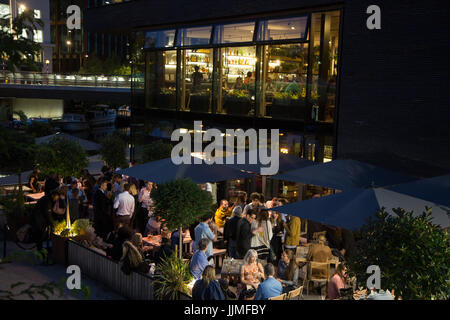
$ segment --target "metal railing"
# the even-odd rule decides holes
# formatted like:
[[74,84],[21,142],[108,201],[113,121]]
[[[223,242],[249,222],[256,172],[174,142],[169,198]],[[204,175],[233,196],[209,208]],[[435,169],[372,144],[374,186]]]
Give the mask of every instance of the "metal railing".
[[0,72],[0,84],[27,85],[58,86],[94,87],[123,88],[131,88],[131,76],[114,76],[92,75],[76,75],[52,74],[44,73],[22,72],[11,73],[11,72]]

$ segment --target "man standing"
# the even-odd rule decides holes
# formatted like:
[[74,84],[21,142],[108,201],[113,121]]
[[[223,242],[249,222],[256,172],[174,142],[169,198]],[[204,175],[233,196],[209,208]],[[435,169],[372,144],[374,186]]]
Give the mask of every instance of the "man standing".
[[271,263],[267,263],[264,268],[264,272],[266,280],[260,284],[259,284],[254,300],[267,300],[270,298],[275,297],[281,295],[283,290],[280,282],[274,278],[275,271],[274,267]]
[[238,201],[235,206],[233,210],[233,217],[226,220],[224,228],[224,240],[227,241],[228,253],[229,256],[236,259],[238,258],[236,250],[237,227],[238,223],[241,219],[243,217],[242,213],[242,209],[240,203],[243,197],[239,196]]
[[133,196],[129,192],[130,186],[127,182],[124,185],[124,191],[117,196],[114,202],[113,209],[117,209],[116,214],[115,224],[122,223],[126,226],[130,226],[130,222],[134,212],[135,206],[135,200]]
[[208,224],[211,220],[211,216],[208,215],[203,218],[201,222],[195,229],[195,235],[194,250],[195,250],[199,247],[199,243],[201,239],[206,238],[210,240],[206,253],[208,260],[211,260],[213,256],[213,243],[217,238],[217,237],[211,230]]
[[95,191],[94,198],[94,228],[96,232],[100,237],[105,238],[107,234],[113,230],[113,221],[110,209],[110,201],[106,194],[108,184],[108,180],[101,180],[99,184],[99,188]]
[[255,229],[252,233],[251,226],[252,222],[256,219],[256,210],[248,210],[244,218],[240,219],[237,224],[236,239],[236,250],[238,255],[241,260],[251,247],[251,241],[252,237],[257,233]]
[[288,220],[289,221],[284,223],[284,227],[286,232],[285,241],[285,248],[287,249],[294,250],[294,253],[300,241],[300,234],[301,222],[300,218],[296,217],[297,216],[287,215]]
[[245,206],[243,212],[245,216],[249,210],[257,208],[263,209],[265,208],[264,206],[261,202],[261,196],[259,193],[255,192],[250,195],[250,197],[251,203]]
[[204,238],[199,241],[198,245],[198,249],[194,254],[190,263],[190,271],[194,279],[196,280],[200,279],[202,274],[205,267],[209,265],[207,257],[206,252],[208,248],[210,241],[208,238]]

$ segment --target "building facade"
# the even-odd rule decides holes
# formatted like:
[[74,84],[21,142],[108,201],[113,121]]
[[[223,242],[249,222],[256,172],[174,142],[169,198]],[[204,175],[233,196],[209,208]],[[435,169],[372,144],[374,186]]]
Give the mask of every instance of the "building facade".
[[[444,1],[330,0],[279,1],[249,0],[175,1],[132,1],[85,10],[85,27],[88,32],[133,32],[134,38],[132,44],[136,50],[134,69],[133,111],[142,116],[143,134],[164,137],[174,128],[185,127],[191,131],[193,120],[203,120],[205,127],[234,128],[280,128],[282,151],[320,162],[338,158],[350,158],[422,177],[437,175],[450,171],[450,115],[448,86],[450,73],[446,60],[450,47],[448,16],[450,3]],[[367,8],[376,4],[380,10],[381,28],[371,28],[368,22],[374,14]]]
[[13,0],[0,1],[0,16],[4,16],[9,15],[14,18],[25,10],[32,10],[35,18],[42,20],[44,26],[36,26],[37,28],[33,34],[24,34],[25,37],[32,37],[34,41],[39,43],[41,46],[41,50],[37,57],[37,64],[40,72],[45,73],[52,73],[52,54],[53,46],[51,42],[50,31],[50,13],[49,0],[25,0],[21,1]]

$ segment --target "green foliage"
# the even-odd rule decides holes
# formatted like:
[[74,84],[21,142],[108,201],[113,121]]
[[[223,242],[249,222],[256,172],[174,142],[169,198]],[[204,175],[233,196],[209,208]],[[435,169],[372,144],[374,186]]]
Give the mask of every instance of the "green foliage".
[[107,164],[109,166],[115,169],[116,168],[120,167],[122,168],[127,166],[126,157],[126,141],[119,135],[114,133],[109,135],[100,142],[101,146],[100,153],[101,157]]
[[240,90],[234,89],[236,90],[230,90],[227,95],[227,99],[233,99],[240,100],[238,99],[248,100],[250,99],[246,90]]
[[285,89],[286,94],[287,93],[299,95],[302,93],[302,90],[300,86],[295,82],[291,82]]
[[25,111],[19,110],[13,112],[13,115],[17,115],[21,121],[25,124],[27,123],[28,118],[24,112]]
[[172,145],[167,143],[162,142],[161,140],[157,140],[145,146],[143,151],[142,160],[144,162],[149,162],[159,160],[170,157],[171,155]]
[[61,221],[54,221],[53,226],[53,233],[57,235],[61,235],[61,237],[63,233],[66,229],[67,225],[67,221],[65,219]]
[[87,167],[89,163],[86,152],[85,151],[78,142],[61,137],[56,136],[46,144],[42,144],[38,148],[36,156],[36,161],[43,175],[48,175],[51,171],[64,177],[71,176],[77,176],[81,170]]
[[25,132],[27,135],[31,135],[36,138],[51,135],[55,132],[53,128],[50,124],[43,122],[32,122],[32,123],[26,126],[25,128]]
[[102,74],[107,75],[131,75],[131,66],[125,62],[122,62],[120,58],[116,56],[109,57],[103,60],[94,55],[90,55],[88,59],[84,63],[80,69],[79,74],[93,74],[98,75]]
[[[31,36],[36,29],[45,25],[42,20],[34,18],[34,12],[31,10],[25,10],[24,12],[12,20],[12,32],[10,32],[10,22],[9,15],[2,19],[0,19],[0,58],[6,65],[7,70],[14,72],[22,66],[26,66],[32,69],[37,70],[36,58],[40,51],[41,47],[39,43],[33,41]],[[27,37],[23,37],[23,31],[30,35]]]
[[0,127],[0,167],[2,171],[17,174],[21,173],[32,168],[34,163],[35,155],[35,150],[34,139],[26,135],[16,131]]
[[202,189],[190,179],[178,179],[158,185],[158,188],[152,191],[152,197],[155,202],[155,206],[154,210],[155,214],[166,220],[167,226],[171,231],[182,226],[186,226],[195,222],[197,218],[209,214],[212,203],[212,198],[210,193]]
[[369,265],[378,265],[381,270],[381,285],[383,289],[395,290],[395,295],[400,296],[404,299],[448,299],[450,295],[450,289],[447,282],[450,277],[450,237],[438,226],[432,224],[431,209],[427,209],[422,215],[414,217],[412,212],[407,212],[401,208],[393,209],[395,216],[390,215],[383,209],[361,229],[362,242],[356,255],[348,262],[349,272],[357,277],[358,281],[365,286],[365,282],[368,276],[365,271]]
[[88,228],[92,227],[92,224],[89,219],[78,219],[74,221],[74,222],[71,226],[71,230],[74,234],[79,235],[85,234],[87,232]]
[[155,297],[159,300],[167,299],[168,300],[178,300],[180,293],[189,294],[188,285],[192,278],[188,264],[176,256],[176,251],[170,257],[162,258],[160,263],[156,267],[154,279]]
[[19,189],[18,191],[16,190],[6,195],[0,197],[0,205],[4,208],[2,209],[6,216],[9,225],[13,228],[20,228],[24,222],[24,218],[30,214],[33,209],[33,205],[25,205],[25,200],[23,192]]

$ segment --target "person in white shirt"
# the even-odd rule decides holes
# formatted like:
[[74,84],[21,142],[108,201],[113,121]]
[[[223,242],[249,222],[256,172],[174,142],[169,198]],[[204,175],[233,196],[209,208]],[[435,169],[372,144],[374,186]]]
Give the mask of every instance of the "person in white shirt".
[[135,200],[133,196],[129,193],[130,185],[126,183],[124,186],[124,192],[120,193],[116,198],[114,202],[113,209],[117,209],[116,214],[115,224],[123,223],[125,225],[129,226],[134,213],[135,205]]

